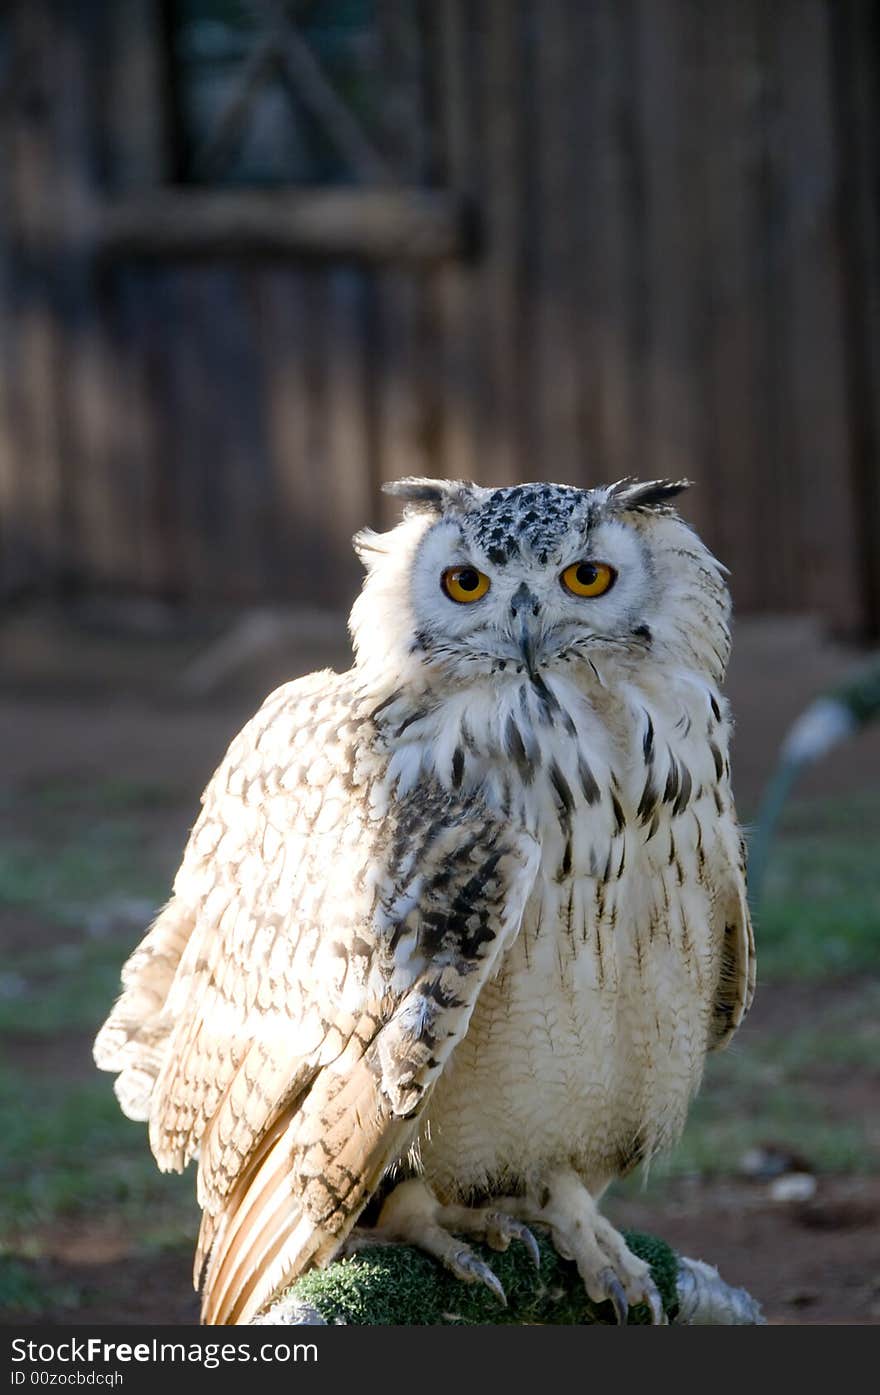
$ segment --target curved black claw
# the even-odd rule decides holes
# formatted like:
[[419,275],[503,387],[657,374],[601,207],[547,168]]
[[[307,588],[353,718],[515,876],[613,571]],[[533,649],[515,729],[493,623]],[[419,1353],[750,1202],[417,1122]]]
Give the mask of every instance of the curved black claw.
[[541,1256],[537,1241],[531,1230],[524,1224],[511,1218],[506,1218],[508,1232],[512,1238],[518,1239],[525,1247],[536,1269],[540,1269]]
[[612,1270],[607,1269],[602,1272],[600,1277],[607,1297],[614,1309],[618,1325],[626,1325],[629,1308],[625,1292],[620,1282]]
[[453,1271],[457,1277],[466,1282],[481,1282],[488,1288],[503,1306],[507,1306],[506,1296],[503,1287],[494,1272],[470,1250],[462,1249],[455,1254],[453,1264]]

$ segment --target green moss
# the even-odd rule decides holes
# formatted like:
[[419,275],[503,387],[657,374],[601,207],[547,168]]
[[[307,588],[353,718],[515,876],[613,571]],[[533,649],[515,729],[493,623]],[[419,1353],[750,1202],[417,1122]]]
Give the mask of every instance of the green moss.
[[[490,1266],[504,1287],[508,1305],[504,1307],[483,1284],[461,1282],[421,1251],[401,1245],[372,1245],[321,1270],[313,1270],[298,1280],[288,1293],[317,1309],[328,1322],[352,1325],[498,1325],[613,1323],[615,1319],[610,1302],[597,1307],[587,1297],[575,1265],[560,1258],[546,1238],[537,1237],[542,1258],[538,1274],[524,1247],[516,1242],[503,1254],[475,1244],[472,1250]],[[629,1231],[624,1236],[632,1252],[649,1262],[667,1314],[673,1316],[676,1308],[677,1256],[661,1239]],[[640,1306],[630,1312],[629,1323],[642,1325],[650,1320],[646,1307]]]

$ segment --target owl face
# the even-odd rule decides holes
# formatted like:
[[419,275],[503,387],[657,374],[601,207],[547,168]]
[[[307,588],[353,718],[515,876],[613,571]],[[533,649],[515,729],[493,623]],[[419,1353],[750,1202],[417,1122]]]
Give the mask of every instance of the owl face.
[[535,682],[555,668],[604,655],[634,663],[651,651],[657,631],[675,644],[687,643],[687,626],[694,623],[693,590],[719,591],[721,611],[726,609],[726,593],[717,563],[667,504],[685,482],[623,483],[593,490],[543,483],[493,489],[458,482],[410,480],[389,487],[409,504],[403,523],[386,535],[360,534],[355,542],[371,573],[351,618],[359,656],[368,641],[374,650],[378,633],[395,636],[396,658],[404,648],[424,666],[462,679],[471,674],[528,674]]

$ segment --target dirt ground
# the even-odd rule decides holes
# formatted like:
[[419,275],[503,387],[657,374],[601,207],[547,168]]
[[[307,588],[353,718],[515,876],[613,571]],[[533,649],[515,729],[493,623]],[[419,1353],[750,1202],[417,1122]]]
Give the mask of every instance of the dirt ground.
[[[199,793],[235,730],[274,682],[317,665],[345,661],[344,635],[337,619],[323,631],[310,621],[306,643],[287,638],[228,671],[215,692],[196,695],[181,681],[211,638],[202,629],[158,626],[124,641],[104,622],[75,627],[51,613],[6,623],[0,660],[0,729],[3,733],[2,792],[12,800],[49,783],[86,786],[109,779],[161,785],[167,797],[139,821],[144,860],[170,879]],[[729,1176],[682,1175],[611,1199],[608,1209],[618,1224],[655,1231],[681,1252],[716,1264],[727,1281],[745,1286],[759,1299],[770,1323],[876,1323],[880,1318],[880,1176],[868,1172],[821,1173],[813,1197],[785,1202],[771,1199],[771,1180],[746,1180],[732,1157]],[[34,1321],[81,1322],[84,1302],[90,1323],[193,1322],[198,1311],[189,1280],[189,1254],[181,1244],[147,1253],[132,1250],[130,1231],[109,1198],[105,1208],[58,1219],[29,1246],[32,1273],[53,1295],[76,1289],[76,1306],[61,1301],[29,1316]],[[741,627],[729,689],[738,721],[735,767],[741,807],[754,808],[780,737],[804,702],[845,674],[858,656],[822,643],[809,623],[781,621]],[[786,1029],[809,1021],[834,992],[842,1012],[859,985],[775,983],[760,991],[744,1035],[754,1050]],[[49,1036],[10,1034],[4,1044],[8,1060],[29,1078],[79,1082],[92,1078],[91,1030],[72,1029]],[[837,1117],[877,1118],[880,1080],[876,1061],[846,1066],[816,1062],[815,1083],[831,1130]],[[848,795],[880,786],[880,732],[874,731],[813,774],[804,786],[805,793]],[[66,932],[31,908],[4,906],[0,915],[0,940],[6,953],[50,945]]]

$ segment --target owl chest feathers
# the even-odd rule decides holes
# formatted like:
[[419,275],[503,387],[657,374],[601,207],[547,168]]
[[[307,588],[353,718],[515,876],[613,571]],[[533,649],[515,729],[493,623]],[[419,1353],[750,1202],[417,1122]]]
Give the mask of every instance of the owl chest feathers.
[[453,796],[483,799],[490,812],[527,830],[541,847],[539,880],[558,885],[584,878],[607,882],[625,875],[619,857],[630,834],[634,851],[647,846],[663,828],[682,816],[728,773],[726,715],[716,691],[684,671],[652,688],[618,682],[612,691],[599,681],[589,690],[556,673],[535,684],[524,679],[501,684],[472,685],[432,703],[401,699],[387,711],[384,724],[391,732],[384,786],[390,803],[412,793],[424,779],[438,781]]
[[678,1136],[705,1054],[710,987],[719,972],[708,929],[711,888],[700,883],[700,842],[715,813],[713,791],[726,766],[726,724],[716,693],[686,677],[657,694],[632,686],[586,694],[573,683],[552,677],[543,687],[523,682],[453,697],[430,715],[410,722],[411,742],[391,759],[392,779],[415,782],[430,768],[449,789],[484,799],[491,811],[528,829],[540,846],[540,863],[518,934],[479,998],[469,1028],[434,1091],[418,1143],[421,1166],[440,1192],[453,1195],[537,1176],[546,1165],[574,1158],[597,1187]]

